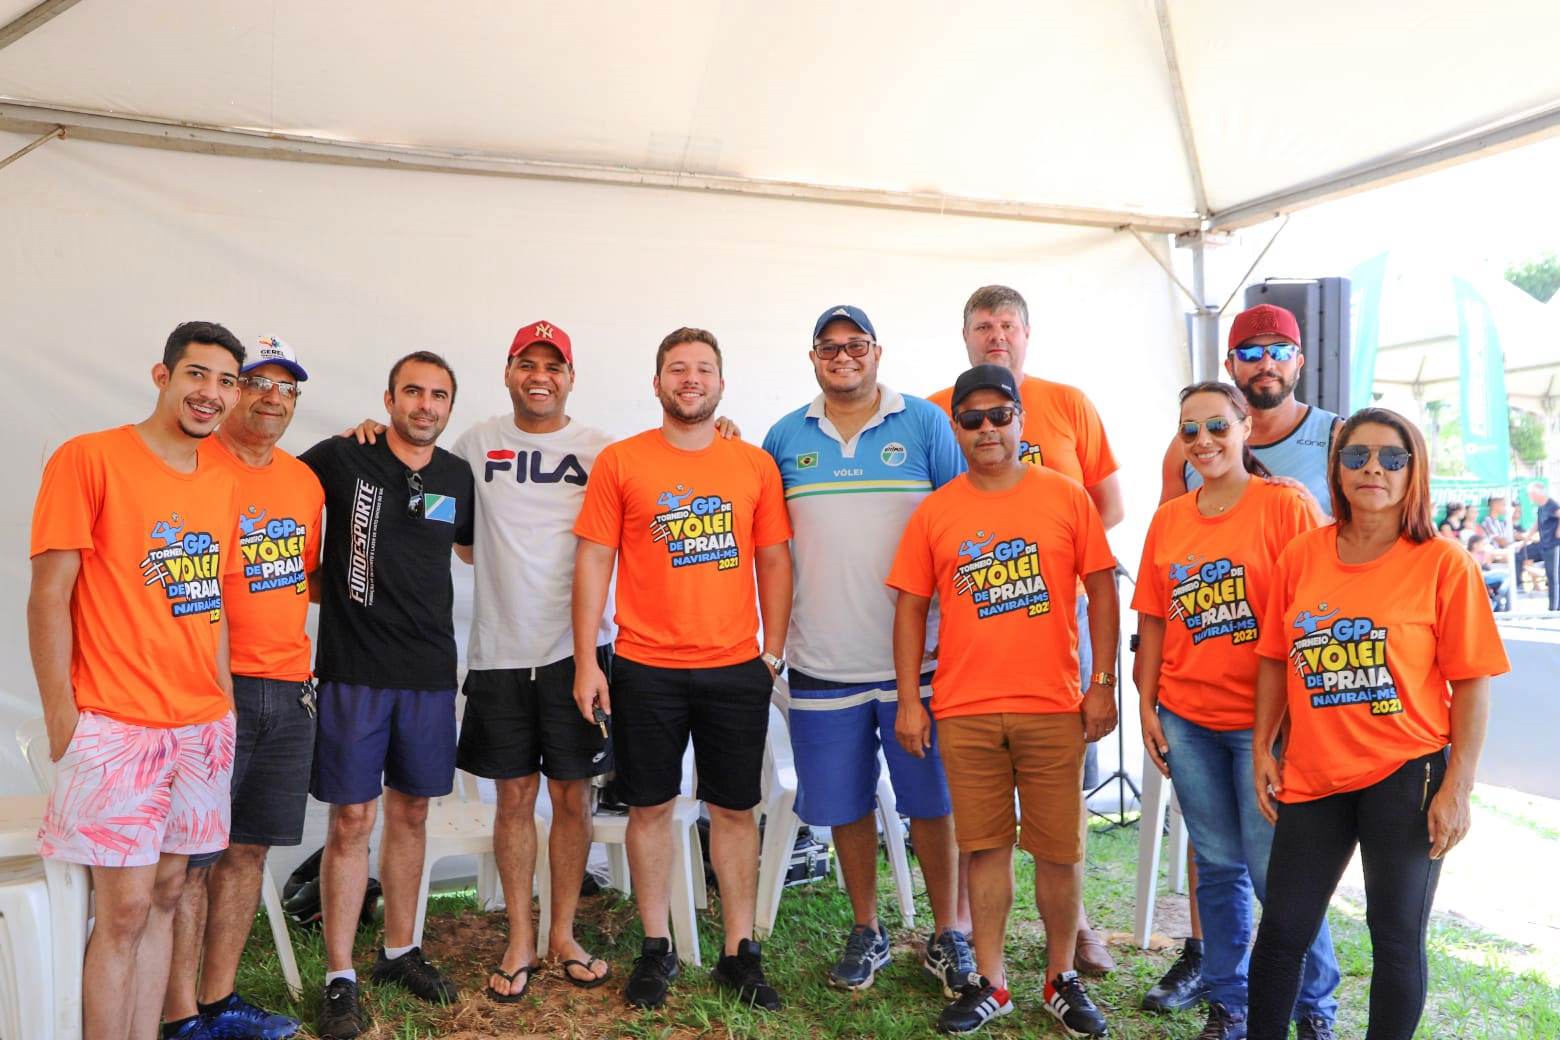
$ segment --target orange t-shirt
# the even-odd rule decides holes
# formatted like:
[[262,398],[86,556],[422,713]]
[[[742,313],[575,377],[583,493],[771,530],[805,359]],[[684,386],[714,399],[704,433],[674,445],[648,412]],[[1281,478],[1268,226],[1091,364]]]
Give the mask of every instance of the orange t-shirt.
[[[1020,385],[1024,420],[1018,457],[1024,462],[1043,466],[1066,475],[1086,487],[1093,487],[1115,472],[1118,468],[1096,409],[1085,395],[1075,387],[1025,375]],[[953,389],[949,387],[930,395],[928,399],[950,415]]]
[[1115,565],[1095,506],[1078,483],[1041,467],[1027,468],[1017,486],[1001,492],[980,492],[964,473],[928,496],[910,517],[886,583],[911,595],[939,598],[938,665],[933,678],[932,712],[938,718],[1005,713],[1059,713],[1077,711],[1081,701],[1075,606],[1079,578]]
[[308,577],[318,566],[324,492],[312,469],[279,448],[269,466],[254,468],[236,457],[215,435],[201,443],[201,458],[230,471],[236,480],[241,510],[237,517],[239,568],[228,573],[223,588],[229,626],[231,671],[236,675],[300,681],[311,678],[311,646],[306,631],[308,607]]
[[722,667],[750,660],[758,656],[754,550],[788,541],[791,533],[779,471],[769,454],[745,442],[718,438],[704,450],[688,451],[671,446],[656,428],[607,446],[591,471],[574,533],[580,537],[618,550],[616,596],[617,652],[637,663],[666,668]]
[[211,722],[225,716],[232,707],[218,680],[216,656],[224,576],[234,565],[236,489],[230,473],[201,461],[195,473],[179,473],[154,455],[133,427],[127,426],[71,438],[56,451],[45,467],[33,515],[30,556],[53,550],[78,550],[82,561],[70,604],[73,635],[71,677],[76,707],[140,726],[166,728]]
[[1283,762],[1281,801],[1300,802],[1369,787],[1410,761],[1445,747],[1451,740],[1449,681],[1501,674],[1510,669],[1478,566],[1458,542],[1438,537],[1418,545],[1402,539],[1380,558],[1365,564],[1344,564],[1337,556],[1337,526],[1327,526],[1299,536],[1278,559],[1257,651],[1261,656],[1286,662],[1288,711],[1292,729]]
[[1148,529],[1132,609],[1166,622],[1159,682],[1159,703],[1180,717],[1210,729],[1225,731],[1253,728],[1255,715],[1256,649],[1276,558],[1294,537],[1317,526],[1314,510],[1301,492],[1253,477],[1238,501],[1221,515],[1203,516],[1197,509],[1198,490],[1184,494],[1159,507]]

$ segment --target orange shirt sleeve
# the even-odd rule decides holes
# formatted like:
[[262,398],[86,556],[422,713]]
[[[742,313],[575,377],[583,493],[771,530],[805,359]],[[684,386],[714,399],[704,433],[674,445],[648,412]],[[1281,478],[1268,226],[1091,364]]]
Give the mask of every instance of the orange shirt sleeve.
[[1164,524],[1162,508],[1156,512],[1147,532],[1137,574],[1137,582],[1131,605],[1132,609],[1147,616],[1162,618],[1167,616],[1168,591],[1165,586],[1165,579],[1155,561],[1156,550],[1159,531]]
[[46,464],[35,504],[31,537],[30,557],[52,550],[75,550],[90,552],[93,548],[93,528],[102,503],[103,490],[102,473],[76,439],[62,444]]
[[783,484],[777,465],[767,453],[760,453],[755,459],[759,471],[760,489],[756,505],[753,526],[754,543],[759,548],[790,541],[792,530],[785,502]]
[[1436,661],[1448,681],[1496,675],[1510,671],[1510,664],[1498,631],[1481,573],[1476,562],[1466,553],[1447,553],[1438,576],[1436,595]]
[[1096,409],[1086,396],[1079,392],[1075,396],[1075,428],[1077,432],[1077,453],[1085,487],[1093,487],[1117,471],[1119,467],[1109,445],[1103,426]]
[[1081,577],[1101,571],[1113,570],[1116,562],[1105,535],[1104,528],[1094,503],[1082,489],[1074,484],[1075,535],[1075,562],[1077,574]]
[[935,565],[926,520],[924,501],[912,515],[901,538],[886,584],[891,587],[915,595],[930,598],[936,589]]
[[1273,572],[1264,615],[1259,622],[1259,639],[1256,649],[1257,654],[1262,657],[1284,661],[1288,659],[1289,647],[1285,640],[1285,615],[1294,593],[1294,576],[1297,572],[1297,554],[1291,549],[1286,549],[1279,556]]
[[614,549],[621,545],[623,521],[623,506],[619,468],[619,454],[610,444],[599,456],[588,478],[585,497],[573,529],[577,536]]

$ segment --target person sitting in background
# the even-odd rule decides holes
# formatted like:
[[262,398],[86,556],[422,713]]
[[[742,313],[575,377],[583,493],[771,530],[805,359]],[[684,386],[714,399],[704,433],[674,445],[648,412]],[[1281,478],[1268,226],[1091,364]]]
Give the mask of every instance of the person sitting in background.
[[1494,610],[1498,612],[1509,612],[1511,608],[1511,593],[1514,577],[1510,568],[1511,558],[1509,551],[1492,547],[1490,540],[1481,534],[1475,534],[1469,540],[1467,546],[1468,550],[1480,567],[1486,587],[1490,594]]
[[1480,523],[1482,531],[1494,547],[1503,549],[1511,546],[1518,536],[1514,530],[1507,499],[1501,495],[1491,495],[1487,501],[1487,513]]

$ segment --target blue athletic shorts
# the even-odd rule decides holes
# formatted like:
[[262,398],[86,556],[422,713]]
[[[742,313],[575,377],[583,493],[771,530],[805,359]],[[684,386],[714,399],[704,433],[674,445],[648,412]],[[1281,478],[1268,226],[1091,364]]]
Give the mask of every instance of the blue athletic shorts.
[[[788,673],[790,690],[789,727],[798,780],[796,812],[807,825],[838,826],[854,822],[874,811],[880,770],[878,748],[883,750],[899,811],[912,819],[935,819],[951,813],[951,802],[933,724],[933,744],[922,759],[903,751],[894,734],[898,705],[894,680],[871,683],[844,683],[818,679],[791,668]],[[921,677],[923,703],[929,707],[931,672]]]
[[385,786],[414,797],[438,797],[452,793],[456,758],[455,689],[435,691],[378,688],[334,682],[320,682],[318,693],[318,716],[311,793],[318,800],[332,804],[357,804],[376,800]]

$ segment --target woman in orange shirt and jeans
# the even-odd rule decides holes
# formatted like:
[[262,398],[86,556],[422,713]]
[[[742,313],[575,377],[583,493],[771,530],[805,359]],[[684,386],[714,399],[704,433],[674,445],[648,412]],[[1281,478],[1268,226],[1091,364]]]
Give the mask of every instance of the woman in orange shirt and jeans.
[[[1265,815],[1276,823],[1265,909],[1251,961],[1250,1040],[1286,1038],[1302,953],[1323,922],[1328,902],[1357,845],[1361,850],[1373,963],[1367,1040],[1409,1040],[1417,1027],[1427,990],[1426,927],[1443,855],[1463,838],[1470,824],[1469,797],[1487,722],[1490,677],[1510,669],[1477,565],[1458,543],[1436,537],[1429,501],[1428,455],[1420,432],[1401,415],[1372,407],[1352,415],[1338,433],[1328,468],[1335,524],[1297,537],[1279,558],[1258,647],[1261,663],[1253,753],[1255,792]],[[1276,746],[1286,717],[1290,728],[1281,747]]]
[[[1172,777],[1196,853],[1205,949],[1202,969],[1210,1006],[1202,1040],[1235,1040],[1243,1035],[1247,1009],[1247,965],[1255,896],[1263,900],[1274,827],[1263,817],[1252,792],[1252,744],[1258,659],[1256,646],[1277,558],[1287,544],[1319,523],[1308,493],[1264,478],[1270,475],[1246,444],[1250,425],[1244,396],[1232,385],[1206,381],[1182,390],[1179,430],[1184,457],[1202,478],[1201,487],[1167,502],[1155,513],[1146,538],[1133,606],[1140,614],[1140,646],[1137,661],[1145,749],[1163,774]],[[1339,974],[1326,928],[1311,943],[1296,1011],[1302,1040],[1330,1038]]]

